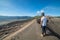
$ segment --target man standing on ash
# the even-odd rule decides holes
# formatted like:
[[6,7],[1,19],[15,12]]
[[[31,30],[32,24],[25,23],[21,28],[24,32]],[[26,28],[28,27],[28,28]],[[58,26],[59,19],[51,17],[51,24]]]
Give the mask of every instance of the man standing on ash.
[[44,36],[46,35],[46,28],[48,20],[43,11],[41,14],[41,24],[42,32],[41,36],[45,37]]

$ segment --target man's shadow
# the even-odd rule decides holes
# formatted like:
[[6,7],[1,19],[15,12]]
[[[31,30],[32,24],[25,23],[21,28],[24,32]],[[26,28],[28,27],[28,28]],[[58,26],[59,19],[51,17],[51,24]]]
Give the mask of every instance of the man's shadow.
[[47,27],[46,30],[46,35],[44,36],[54,36],[58,38],[59,39],[60,39],[60,35],[56,33],[52,30]]
[[55,36],[53,34],[50,30],[46,28],[46,35],[44,36]]

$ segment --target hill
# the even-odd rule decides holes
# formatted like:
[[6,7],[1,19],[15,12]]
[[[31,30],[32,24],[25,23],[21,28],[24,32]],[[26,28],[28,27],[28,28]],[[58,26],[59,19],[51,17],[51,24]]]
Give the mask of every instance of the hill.
[[8,23],[15,21],[20,21],[25,20],[33,18],[29,16],[0,16],[0,25],[2,25]]
[[13,20],[16,19],[14,20],[18,19],[16,20],[21,19],[29,19],[33,17],[27,16],[0,16],[0,21],[11,20]]

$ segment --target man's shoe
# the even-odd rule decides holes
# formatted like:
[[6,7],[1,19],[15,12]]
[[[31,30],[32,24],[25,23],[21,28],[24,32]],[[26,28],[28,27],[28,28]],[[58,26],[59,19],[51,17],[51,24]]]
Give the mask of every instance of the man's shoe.
[[43,34],[40,35],[43,37]]

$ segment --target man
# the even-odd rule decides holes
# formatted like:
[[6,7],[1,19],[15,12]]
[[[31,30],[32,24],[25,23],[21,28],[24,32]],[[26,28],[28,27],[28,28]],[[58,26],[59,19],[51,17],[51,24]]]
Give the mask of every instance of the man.
[[42,32],[41,36],[45,36],[46,34],[46,29],[47,23],[47,19],[44,14],[44,11],[42,14],[41,20],[41,24]]

